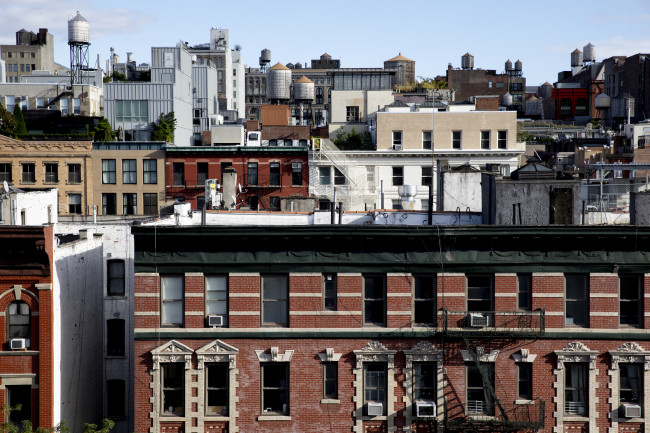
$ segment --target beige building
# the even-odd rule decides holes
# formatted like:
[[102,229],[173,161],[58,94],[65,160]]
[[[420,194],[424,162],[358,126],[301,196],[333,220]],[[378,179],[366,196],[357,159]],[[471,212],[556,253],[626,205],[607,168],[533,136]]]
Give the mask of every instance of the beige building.
[[92,160],[90,156],[92,148],[92,141],[19,141],[0,135],[0,181],[5,181],[10,185],[25,191],[58,188],[58,215],[87,215],[92,214],[92,175]]
[[20,83],[22,75],[28,75],[35,70],[46,70],[54,72],[62,67],[57,67],[54,61],[54,44],[53,37],[46,28],[41,28],[38,33],[32,32],[22,29],[16,32],[16,45],[0,45],[1,59],[6,62],[6,72],[7,82],[12,83]]
[[164,142],[113,142],[102,144],[96,143],[93,148],[92,156],[94,169],[92,175],[94,190],[94,200],[93,204],[97,206],[97,214],[105,217],[155,215],[159,215],[161,206],[164,201],[165,159]]

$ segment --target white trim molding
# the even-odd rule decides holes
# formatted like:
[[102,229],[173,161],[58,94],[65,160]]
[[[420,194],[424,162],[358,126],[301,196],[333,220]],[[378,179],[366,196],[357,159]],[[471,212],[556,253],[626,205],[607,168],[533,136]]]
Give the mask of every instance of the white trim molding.
[[[611,364],[608,373],[610,380],[608,386],[610,389],[610,395],[608,402],[611,406],[611,426],[608,430],[608,433],[619,433],[619,423],[631,422],[643,424],[643,432],[650,433],[649,417],[650,413],[650,351],[648,351],[638,344],[633,342],[626,342],[620,346],[616,351],[609,351],[611,359]],[[620,401],[619,397],[620,393],[620,372],[619,363],[640,364],[643,370],[642,389],[641,396],[642,418],[621,418],[619,413]]]

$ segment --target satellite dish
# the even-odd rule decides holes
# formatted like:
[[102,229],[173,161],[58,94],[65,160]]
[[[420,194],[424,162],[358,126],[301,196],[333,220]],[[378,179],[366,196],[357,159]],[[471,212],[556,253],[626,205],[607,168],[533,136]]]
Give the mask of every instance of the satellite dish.
[[3,186],[5,193],[8,193],[9,191],[9,189],[7,181],[3,181]]
[[235,195],[232,195],[233,203],[233,205],[236,205],[236,199]]

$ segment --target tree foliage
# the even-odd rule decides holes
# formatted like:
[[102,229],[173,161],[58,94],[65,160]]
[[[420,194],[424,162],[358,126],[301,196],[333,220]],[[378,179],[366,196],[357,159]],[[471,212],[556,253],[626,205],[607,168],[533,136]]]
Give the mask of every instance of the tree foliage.
[[166,114],[161,113],[157,122],[152,122],[151,125],[152,129],[151,140],[154,141],[159,141],[172,142],[174,137],[174,133],[176,126],[177,122],[175,118],[174,112],[173,111]]
[[362,134],[359,134],[354,127],[348,134],[342,128],[337,131],[336,137],[333,141],[338,148],[342,150],[374,150],[374,145],[370,133],[366,131]]
[[[12,411],[18,411],[21,409],[21,405],[17,405],[13,407],[6,405],[2,405],[0,409],[4,416],[4,421],[0,422],[0,433],[71,433],[71,431],[64,421],[63,421],[51,429],[39,427],[34,430],[32,423],[28,420],[22,421],[19,425],[8,420]],[[116,423],[109,419],[102,419],[99,427],[95,424],[84,423],[84,433],[110,433]]]
[[15,132],[16,126],[17,125],[16,120],[13,114],[6,110],[4,106],[0,102],[0,134],[7,136],[13,136]]
[[96,127],[93,129],[95,142],[96,141],[104,142],[109,141],[114,141],[116,137],[117,133],[113,131],[110,124],[107,119],[103,118],[98,122]]
[[439,76],[433,78],[429,77],[425,77],[419,76],[418,80],[412,81],[407,84],[403,85],[397,85],[396,90],[403,92],[420,92],[430,90],[434,90],[447,89],[448,85],[447,81],[443,77]]
[[16,125],[14,131],[15,135],[23,135],[27,134],[27,130],[26,125],[22,111],[22,110],[19,104],[15,104],[13,115],[16,121]]

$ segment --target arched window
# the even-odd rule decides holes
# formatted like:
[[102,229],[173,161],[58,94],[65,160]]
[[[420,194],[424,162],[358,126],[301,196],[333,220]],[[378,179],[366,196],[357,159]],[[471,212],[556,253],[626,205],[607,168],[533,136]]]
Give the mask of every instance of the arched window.
[[8,318],[8,340],[22,338],[26,339],[26,346],[29,346],[30,330],[30,309],[27,303],[22,301],[14,301],[9,304],[7,312]]

